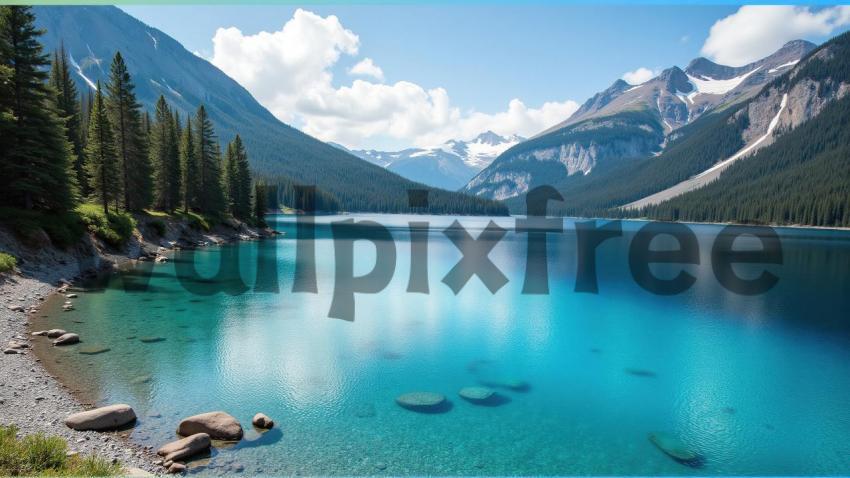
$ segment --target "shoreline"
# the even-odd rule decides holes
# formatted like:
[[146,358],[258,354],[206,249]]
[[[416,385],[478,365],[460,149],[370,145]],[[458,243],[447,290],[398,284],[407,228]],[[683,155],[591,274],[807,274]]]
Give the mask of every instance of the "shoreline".
[[75,393],[74,388],[52,373],[34,347],[36,337],[30,335],[31,320],[43,313],[42,306],[49,300],[57,300],[61,284],[71,284],[83,278],[119,270],[138,260],[151,260],[165,249],[174,250],[177,243],[200,247],[199,243],[220,244],[272,236],[272,232],[243,227],[228,228],[222,226],[208,232],[193,231],[184,223],[168,223],[168,232],[159,238],[143,226],[136,230],[133,237],[122,251],[111,251],[87,233],[78,244],[65,250],[58,249],[47,243],[26,246],[8,230],[0,227],[0,248],[20,258],[17,271],[0,274],[0,346],[4,349],[11,340],[28,344],[26,349],[16,354],[0,354],[0,425],[16,425],[21,436],[39,433],[63,438],[67,443],[69,452],[99,456],[122,466],[122,476],[148,476],[165,474],[161,460],[153,448],[132,441],[128,430],[102,432],[73,430],[64,424],[64,419],[70,414],[90,409],[94,406],[84,395]]

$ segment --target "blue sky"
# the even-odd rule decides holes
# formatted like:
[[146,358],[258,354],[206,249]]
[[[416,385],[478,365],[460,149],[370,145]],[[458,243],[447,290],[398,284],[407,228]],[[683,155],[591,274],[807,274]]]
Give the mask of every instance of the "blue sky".
[[[288,101],[272,99],[274,86],[238,77],[246,69],[254,68],[237,57],[220,55],[214,62],[245,85],[264,104],[284,120],[327,140],[336,140],[353,147],[399,148],[415,143],[437,142],[457,130],[457,136],[469,136],[477,126],[488,124],[486,115],[496,115],[509,109],[509,102],[517,98],[528,109],[540,108],[546,102],[562,103],[561,110],[553,106],[551,110],[565,112],[567,100],[579,103],[630,71],[641,67],[655,71],[674,65],[684,66],[701,53],[714,23],[738,13],[738,5],[652,6],[538,4],[529,6],[510,4],[373,5],[359,6],[309,5],[301,8],[316,15],[313,24],[334,14],[343,29],[356,36],[356,52],[352,53],[350,38],[344,38],[314,54],[335,50],[339,58],[323,65],[331,77],[314,95],[328,94],[334,98],[307,105],[294,96]],[[121,6],[132,15],[176,38],[188,48],[211,60],[215,54],[213,38],[220,27],[236,27],[241,33],[228,44],[248,49],[245,39],[261,31],[276,32],[292,19],[298,7],[286,5],[158,6]],[[350,74],[351,66],[368,57],[382,70],[383,79],[359,77],[363,81],[392,85],[400,81],[416,85],[426,92],[441,87],[450,102],[447,114],[439,107],[440,95],[427,96],[432,108],[421,114],[428,117],[425,123],[397,128],[390,124],[363,126],[356,111],[379,106],[343,105],[345,93],[369,96],[378,88],[344,91],[359,76]],[[810,27],[798,33],[817,42],[846,27],[847,20],[832,19],[832,32]],[[535,120],[495,123],[506,133],[511,129],[536,128],[543,119],[528,112]],[[266,75],[296,76],[290,69],[299,63],[283,61],[280,72],[268,71]],[[396,124],[403,124],[409,118],[398,111],[399,106],[385,105],[389,113],[396,112]],[[774,43],[781,41],[777,26],[767,25],[764,30]],[[479,119],[461,127],[450,124],[478,112]],[[336,30],[325,24],[321,31],[333,36]],[[382,93],[392,96],[391,88],[381,88]],[[421,133],[430,127],[440,133]],[[811,9],[809,16],[816,16],[820,9]],[[455,114],[455,119],[442,120]]]

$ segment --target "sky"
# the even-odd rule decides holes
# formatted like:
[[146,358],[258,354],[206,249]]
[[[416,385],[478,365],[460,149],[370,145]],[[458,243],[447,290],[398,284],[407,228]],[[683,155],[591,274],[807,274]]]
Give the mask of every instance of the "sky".
[[583,101],[620,78],[637,85],[673,65],[683,67],[700,55],[736,67],[770,54],[791,39],[804,38],[818,43],[850,27],[850,7],[739,6],[731,5],[676,5],[460,4],[439,3],[430,5],[318,5],[120,6],[125,11],[175,38],[191,51],[213,63],[244,86],[279,119],[321,139],[360,149],[395,150],[413,146],[432,147],[450,139],[468,140],[489,129],[503,135],[530,136],[566,119]]

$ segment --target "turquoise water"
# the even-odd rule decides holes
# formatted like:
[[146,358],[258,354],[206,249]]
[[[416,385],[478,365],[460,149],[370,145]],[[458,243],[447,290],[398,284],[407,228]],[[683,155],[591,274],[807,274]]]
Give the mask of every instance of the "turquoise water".
[[[79,346],[41,350],[48,366],[86,397],[99,404],[122,402],[132,404],[140,418],[130,437],[155,448],[170,440],[181,417],[212,410],[227,410],[244,424],[247,436],[239,445],[216,448],[211,458],[194,463],[193,473],[225,474],[244,469],[244,474],[393,475],[845,475],[850,474],[850,254],[850,232],[780,229],[785,264],[769,267],[781,280],[771,292],[756,296],[739,296],[721,288],[710,269],[710,246],[720,227],[692,226],[700,242],[701,265],[685,267],[698,279],[690,291],[674,296],[655,296],[636,285],[629,272],[627,253],[631,234],[645,223],[623,222],[624,238],[609,240],[598,248],[599,294],[575,293],[576,238],[571,220],[562,236],[549,235],[550,295],[522,295],[526,237],[510,232],[490,256],[511,281],[494,295],[475,277],[456,295],[440,280],[462,256],[440,231],[451,219],[419,216],[368,216],[392,228],[399,261],[390,287],[378,294],[357,296],[354,322],[327,318],[333,287],[333,247],[326,224],[316,232],[318,294],[291,292],[295,259],[294,217],[273,216],[273,226],[288,234],[275,240],[281,293],[200,296],[187,293],[175,277],[174,262],[154,266],[148,292],[126,292],[122,276],[81,292],[73,312],[60,312],[60,299],[47,304],[48,315],[32,324],[34,328],[60,327],[80,333],[85,345],[106,345],[111,351],[97,355],[80,355]],[[430,295],[408,293],[409,249],[408,220],[432,222],[429,246]],[[212,276],[221,255],[238,247],[244,281],[253,284],[258,242],[196,251],[195,260],[200,271]],[[670,459],[647,441],[648,432],[669,432],[702,456],[702,467],[687,466]],[[395,405],[395,396],[418,390],[445,393],[452,405],[442,414],[415,413]],[[463,386],[524,381],[526,389],[499,388],[498,406],[475,406],[456,395]],[[376,254],[370,243],[356,243],[356,273],[368,272]],[[255,412],[264,412],[277,422],[276,430],[262,435],[249,426]],[[476,237],[489,219],[461,217],[460,221]],[[673,276],[679,266],[654,266],[659,276]],[[156,336],[167,340],[144,344],[139,338]],[[317,218],[323,224],[350,216]],[[495,220],[512,229],[513,218]]]

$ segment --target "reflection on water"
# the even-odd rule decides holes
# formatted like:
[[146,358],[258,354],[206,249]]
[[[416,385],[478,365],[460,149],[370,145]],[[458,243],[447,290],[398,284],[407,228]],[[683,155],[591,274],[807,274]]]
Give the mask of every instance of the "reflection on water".
[[[451,221],[441,217],[372,216],[391,228],[398,258],[394,275],[385,292],[357,295],[355,322],[327,318],[334,285],[334,253],[327,226],[317,229],[317,293],[291,293],[295,268],[294,218],[277,216],[273,225],[288,234],[274,241],[279,293],[190,295],[175,275],[175,263],[146,265],[79,294],[74,311],[62,313],[60,299],[47,305],[50,314],[32,325],[39,329],[59,327],[81,334],[84,346],[108,346],[109,352],[83,356],[77,347],[39,349],[47,365],[87,398],[98,403],[126,402],[134,406],[140,419],[131,437],[155,448],[171,439],[180,418],[205,411],[226,410],[246,426],[246,441],[214,450],[211,458],[195,462],[195,471],[213,474],[321,474],[605,475],[850,474],[850,406],[850,328],[845,317],[850,303],[850,235],[841,232],[781,230],[784,264],[770,267],[781,280],[767,295],[739,296],[720,288],[709,265],[711,245],[719,227],[694,226],[700,247],[700,264],[683,266],[697,281],[686,293],[672,296],[653,296],[634,283],[628,266],[629,239],[643,223],[623,222],[624,237],[604,242],[597,249],[599,294],[575,293],[576,235],[569,221],[564,235],[549,234],[549,295],[521,295],[526,259],[526,236],[509,232],[489,256],[510,281],[494,295],[474,276],[456,296],[441,280],[462,256],[441,232]],[[409,221],[432,221],[428,245],[429,294],[407,292],[410,269]],[[221,253],[239,253],[241,274],[249,288],[256,279],[257,242],[196,251],[193,260],[202,277],[215,277]],[[444,394],[453,406],[444,414],[419,414],[398,407],[395,397],[414,390]],[[651,432],[665,432],[702,457],[701,468],[685,466],[664,453],[647,438]],[[490,386],[502,399],[497,406],[482,406],[459,397],[460,388]],[[373,245],[356,241],[354,274],[367,274],[376,259]],[[276,428],[264,434],[251,428],[250,420],[259,411],[275,419]],[[464,217],[461,222],[476,238],[489,219]],[[675,277],[682,265],[652,265],[658,277]],[[499,218],[494,221],[512,231],[513,219]],[[320,224],[340,218],[319,218]]]

